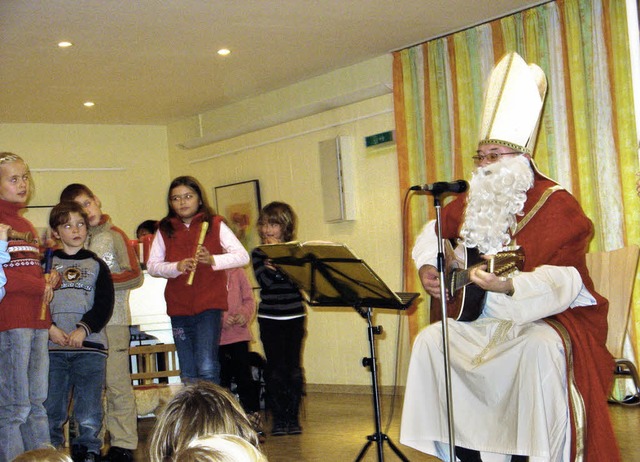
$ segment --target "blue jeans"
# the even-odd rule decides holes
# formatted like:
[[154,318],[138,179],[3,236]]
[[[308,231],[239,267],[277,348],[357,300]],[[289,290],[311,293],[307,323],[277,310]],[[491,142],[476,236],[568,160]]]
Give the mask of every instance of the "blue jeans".
[[49,418],[49,428],[52,444],[56,447],[61,447],[64,441],[63,426],[68,419],[69,403],[73,392],[73,415],[78,427],[77,436],[71,441],[71,445],[80,445],[86,447],[88,451],[99,454],[102,446],[102,440],[100,436],[103,415],[102,396],[105,380],[106,355],[93,352],[70,352],[53,352],[49,354],[50,359],[49,382],[49,395],[44,404]]
[[10,461],[23,452],[42,447],[50,442],[47,415],[43,404],[47,396],[48,370],[49,366],[48,347],[48,330],[20,328],[0,332],[0,462]]
[[181,371],[181,379],[185,382],[192,382],[198,380],[205,380],[220,384],[220,365],[218,357],[219,341],[221,329],[222,310],[212,309],[193,316],[171,316],[172,329]]

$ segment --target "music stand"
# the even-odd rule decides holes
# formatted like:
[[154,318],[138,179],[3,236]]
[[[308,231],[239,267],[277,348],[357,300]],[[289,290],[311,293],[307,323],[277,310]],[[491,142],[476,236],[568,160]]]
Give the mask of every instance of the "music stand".
[[410,306],[419,293],[395,293],[383,282],[363,260],[355,256],[346,245],[328,242],[287,243],[263,245],[259,247],[275,265],[285,273],[298,285],[308,304],[312,306],[352,307],[368,322],[367,334],[371,356],[363,358],[362,365],[369,368],[371,373],[375,428],[375,433],[367,436],[367,441],[357,457],[356,462],[362,459],[373,442],[377,444],[378,461],[384,461],[383,443],[386,441],[398,457],[403,461],[408,462],[408,460],[386,434],[381,432],[381,421],[380,404],[374,336],[382,333],[382,326],[372,326],[372,308],[383,308],[404,310]]

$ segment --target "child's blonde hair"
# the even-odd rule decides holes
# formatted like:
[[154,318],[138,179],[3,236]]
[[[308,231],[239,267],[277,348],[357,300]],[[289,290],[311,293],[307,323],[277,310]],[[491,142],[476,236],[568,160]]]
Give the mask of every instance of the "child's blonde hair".
[[9,163],[18,161],[22,162],[26,164],[26,163],[21,157],[16,154],[9,152],[0,152],[0,166],[4,163]]
[[267,458],[260,450],[244,439],[236,435],[222,434],[200,438],[192,441],[186,449],[176,452],[173,459],[174,462],[267,462]]
[[[16,162],[21,162],[26,166],[27,172],[31,173],[28,165],[23,158],[18,155],[14,153],[8,152],[0,152],[0,167],[5,164]],[[29,180],[30,192],[32,195],[35,190],[33,181],[29,173]],[[1,173],[1,168],[0,171]]]
[[59,451],[53,447],[46,448],[43,448],[27,451],[13,459],[13,462],[72,462],[71,457],[64,453]]
[[231,434],[239,436],[257,447],[259,443],[257,434],[236,398],[224,388],[213,383],[201,381],[186,386],[171,399],[158,417],[152,433],[149,448],[149,454],[152,462],[164,462],[172,460],[175,453],[188,447],[191,442],[201,437],[217,434]]

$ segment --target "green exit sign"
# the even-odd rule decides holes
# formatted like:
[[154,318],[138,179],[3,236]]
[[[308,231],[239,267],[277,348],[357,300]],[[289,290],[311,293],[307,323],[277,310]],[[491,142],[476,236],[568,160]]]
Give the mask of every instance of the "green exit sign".
[[365,141],[366,147],[370,147],[392,142],[394,141],[393,131],[388,131],[365,137]]

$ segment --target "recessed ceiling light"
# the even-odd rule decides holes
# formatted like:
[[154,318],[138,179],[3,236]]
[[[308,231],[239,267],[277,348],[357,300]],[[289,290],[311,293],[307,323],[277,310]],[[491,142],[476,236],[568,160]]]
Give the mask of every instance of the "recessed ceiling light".
[[92,107],[96,104],[94,102],[88,101],[86,102],[85,102],[82,104],[86,107]]
[[222,56],[226,56],[230,54],[232,52],[229,49],[223,48],[217,51],[218,54]]
[[64,48],[71,47],[73,44],[71,42],[67,41],[62,41],[58,43],[58,45],[60,48]]

